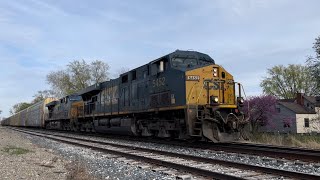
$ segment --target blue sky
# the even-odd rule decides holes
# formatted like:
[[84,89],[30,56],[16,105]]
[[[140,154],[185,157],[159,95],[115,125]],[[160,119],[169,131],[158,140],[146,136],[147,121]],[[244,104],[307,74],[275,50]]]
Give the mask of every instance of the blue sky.
[[98,59],[107,62],[111,67],[111,75],[122,67],[134,68],[177,49],[185,50],[190,49],[206,53],[215,59],[217,64],[221,65],[234,75],[235,79],[242,82],[245,87],[247,95],[257,95],[262,93],[259,84],[261,80],[266,74],[266,69],[278,64],[303,64],[307,56],[313,54],[312,45],[316,37],[320,35],[320,0],[303,0],[299,1],[285,0],[170,0],[155,1],[145,0],[130,1],[102,0],[91,1],[83,0],[16,0],[12,1],[0,0],[0,109],[3,110],[2,116],[9,116],[9,110],[15,103],[32,100],[32,96],[39,90],[49,89],[45,79],[47,74],[51,71],[61,69],[69,62],[76,59],[94,60]]

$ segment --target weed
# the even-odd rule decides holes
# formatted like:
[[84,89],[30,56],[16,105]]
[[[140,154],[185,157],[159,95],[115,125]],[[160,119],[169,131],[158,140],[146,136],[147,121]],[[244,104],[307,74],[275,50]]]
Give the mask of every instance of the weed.
[[12,146],[8,146],[4,148],[0,151],[2,151],[11,155],[18,155],[25,154],[31,152],[30,150],[18,147]]
[[320,149],[320,135],[314,134],[293,134],[265,133],[256,133],[252,136],[251,140],[252,142],[259,143],[267,144],[284,146],[301,147],[309,148]]

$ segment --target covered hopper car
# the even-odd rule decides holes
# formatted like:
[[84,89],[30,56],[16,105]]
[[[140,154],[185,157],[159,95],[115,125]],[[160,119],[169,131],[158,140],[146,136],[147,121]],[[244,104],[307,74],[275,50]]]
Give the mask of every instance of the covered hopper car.
[[49,119],[48,118],[48,110],[46,106],[46,104],[47,104],[55,100],[54,98],[46,98],[46,99],[35,104],[15,114],[10,117],[3,120],[1,122],[2,125],[14,126],[31,127],[44,127],[45,123],[45,120]]

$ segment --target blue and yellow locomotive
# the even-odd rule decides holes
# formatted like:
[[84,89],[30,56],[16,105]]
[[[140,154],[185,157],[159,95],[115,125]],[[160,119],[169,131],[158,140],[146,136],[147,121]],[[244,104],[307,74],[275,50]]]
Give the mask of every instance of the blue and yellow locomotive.
[[[196,51],[182,51],[178,50],[174,52],[157,59],[149,63],[122,74],[119,78],[115,79],[91,86],[77,93],[82,99],[68,106],[69,117],[61,119],[50,115],[46,126],[78,131],[93,131],[113,133],[129,134],[137,136],[145,136],[168,137],[183,139],[197,138],[200,139],[208,139],[214,142],[234,141],[239,139],[244,128],[243,127],[248,123],[239,109],[243,102],[241,95],[240,84],[235,82],[232,75],[223,68],[215,63],[213,59],[207,55]],[[48,106],[50,112],[54,113],[54,106]],[[239,94],[235,95],[237,89]]]
[[[116,79],[112,79],[89,87],[75,94],[67,96],[55,101],[47,100],[40,103],[46,104],[47,110],[43,109],[38,116],[42,120],[36,125],[40,127],[78,131],[93,131],[140,136],[168,137],[182,139],[198,139],[219,142],[234,141],[240,139],[246,132],[245,128],[248,123],[244,115],[238,108],[244,103],[241,94],[240,84],[235,82],[233,76],[222,67],[216,64],[212,58],[205,54],[194,51],[182,51],[178,50],[174,52],[157,59],[149,63],[122,74]],[[28,109],[1,122],[5,125],[31,126],[22,121],[27,118],[18,114],[31,114]]]

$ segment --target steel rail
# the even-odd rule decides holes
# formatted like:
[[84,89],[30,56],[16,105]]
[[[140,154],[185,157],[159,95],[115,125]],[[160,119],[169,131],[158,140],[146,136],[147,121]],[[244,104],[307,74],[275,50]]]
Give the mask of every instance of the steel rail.
[[[120,151],[89,145],[84,144],[68,140],[58,139],[60,138],[48,137],[51,136],[57,136],[55,135],[42,135],[38,131],[36,135],[36,133],[27,132],[23,130],[19,130],[15,129],[14,130],[31,135],[37,136],[39,137],[43,137],[56,141],[81,147],[88,148],[89,148],[96,151],[118,155],[128,157],[136,160],[158,165],[161,166],[166,166],[175,169],[186,171],[200,176],[204,176],[216,179],[229,180],[235,179],[236,180],[243,180],[243,178],[230,175],[211,171],[199,168],[189,166],[177,163],[165,161],[161,160],[134,154],[132,154]],[[131,149],[135,149],[137,148],[126,147],[124,148]],[[77,140],[76,138],[72,138],[72,139]],[[88,142],[93,143],[95,142],[92,142],[88,141]]]
[[[168,156],[182,158],[188,160],[196,161],[204,163],[216,164],[243,169],[251,170],[256,171],[282,176],[303,179],[320,179],[320,175],[308,174],[299,172],[289,171],[271,168],[265,167],[246,164],[228,161],[214,159],[197,156],[188,155],[184,154],[180,154],[172,152],[164,151],[157,150],[139,147],[129,147],[125,145],[116,144],[107,142],[103,142],[95,140],[91,140],[80,138],[61,135],[53,134],[55,135],[45,132],[46,133],[40,132],[36,132],[38,133],[65,138],[81,141],[98,144],[111,146],[119,148],[125,148],[133,150],[137,150],[151,153],[155,153]],[[204,176],[205,175],[206,176],[213,177],[213,176],[209,176],[208,173],[213,171],[209,171],[209,172],[202,172],[202,174],[195,172],[194,173]],[[24,132],[24,130],[20,130],[14,129],[15,130],[26,133],[31,134],[35,134],[28,132]],[[189,169],[186,167],[180,167],[182,168],[177,168],[180,169]],[[161,161],[160,164],[165,165]],[[167,165],[172,167],[174,165]],[[154,164],[158,164],[160,162],[158,162]],[[191,172],[190,168],[189,170],[186,170]],[[138,157],[141,159],[141,156]],[[214,176],[217,176],[215,173]],[[236,176],[232,176],[233,178]],[[117,152],[112,152],[115,153]],[[126,154],[121,154],[124,155]]]
[[256,144],[244,143],[223,143],[219,144],[216,144],[209,148],[211,149],[236,152],[242,153],[251,154],[263,155],[271,157],[279,157],[287,159],[296,160],[300,160],[312,162],[320,162],[320,152],[319,150],[315,150],[302,148],[286,147],[269,145]]

